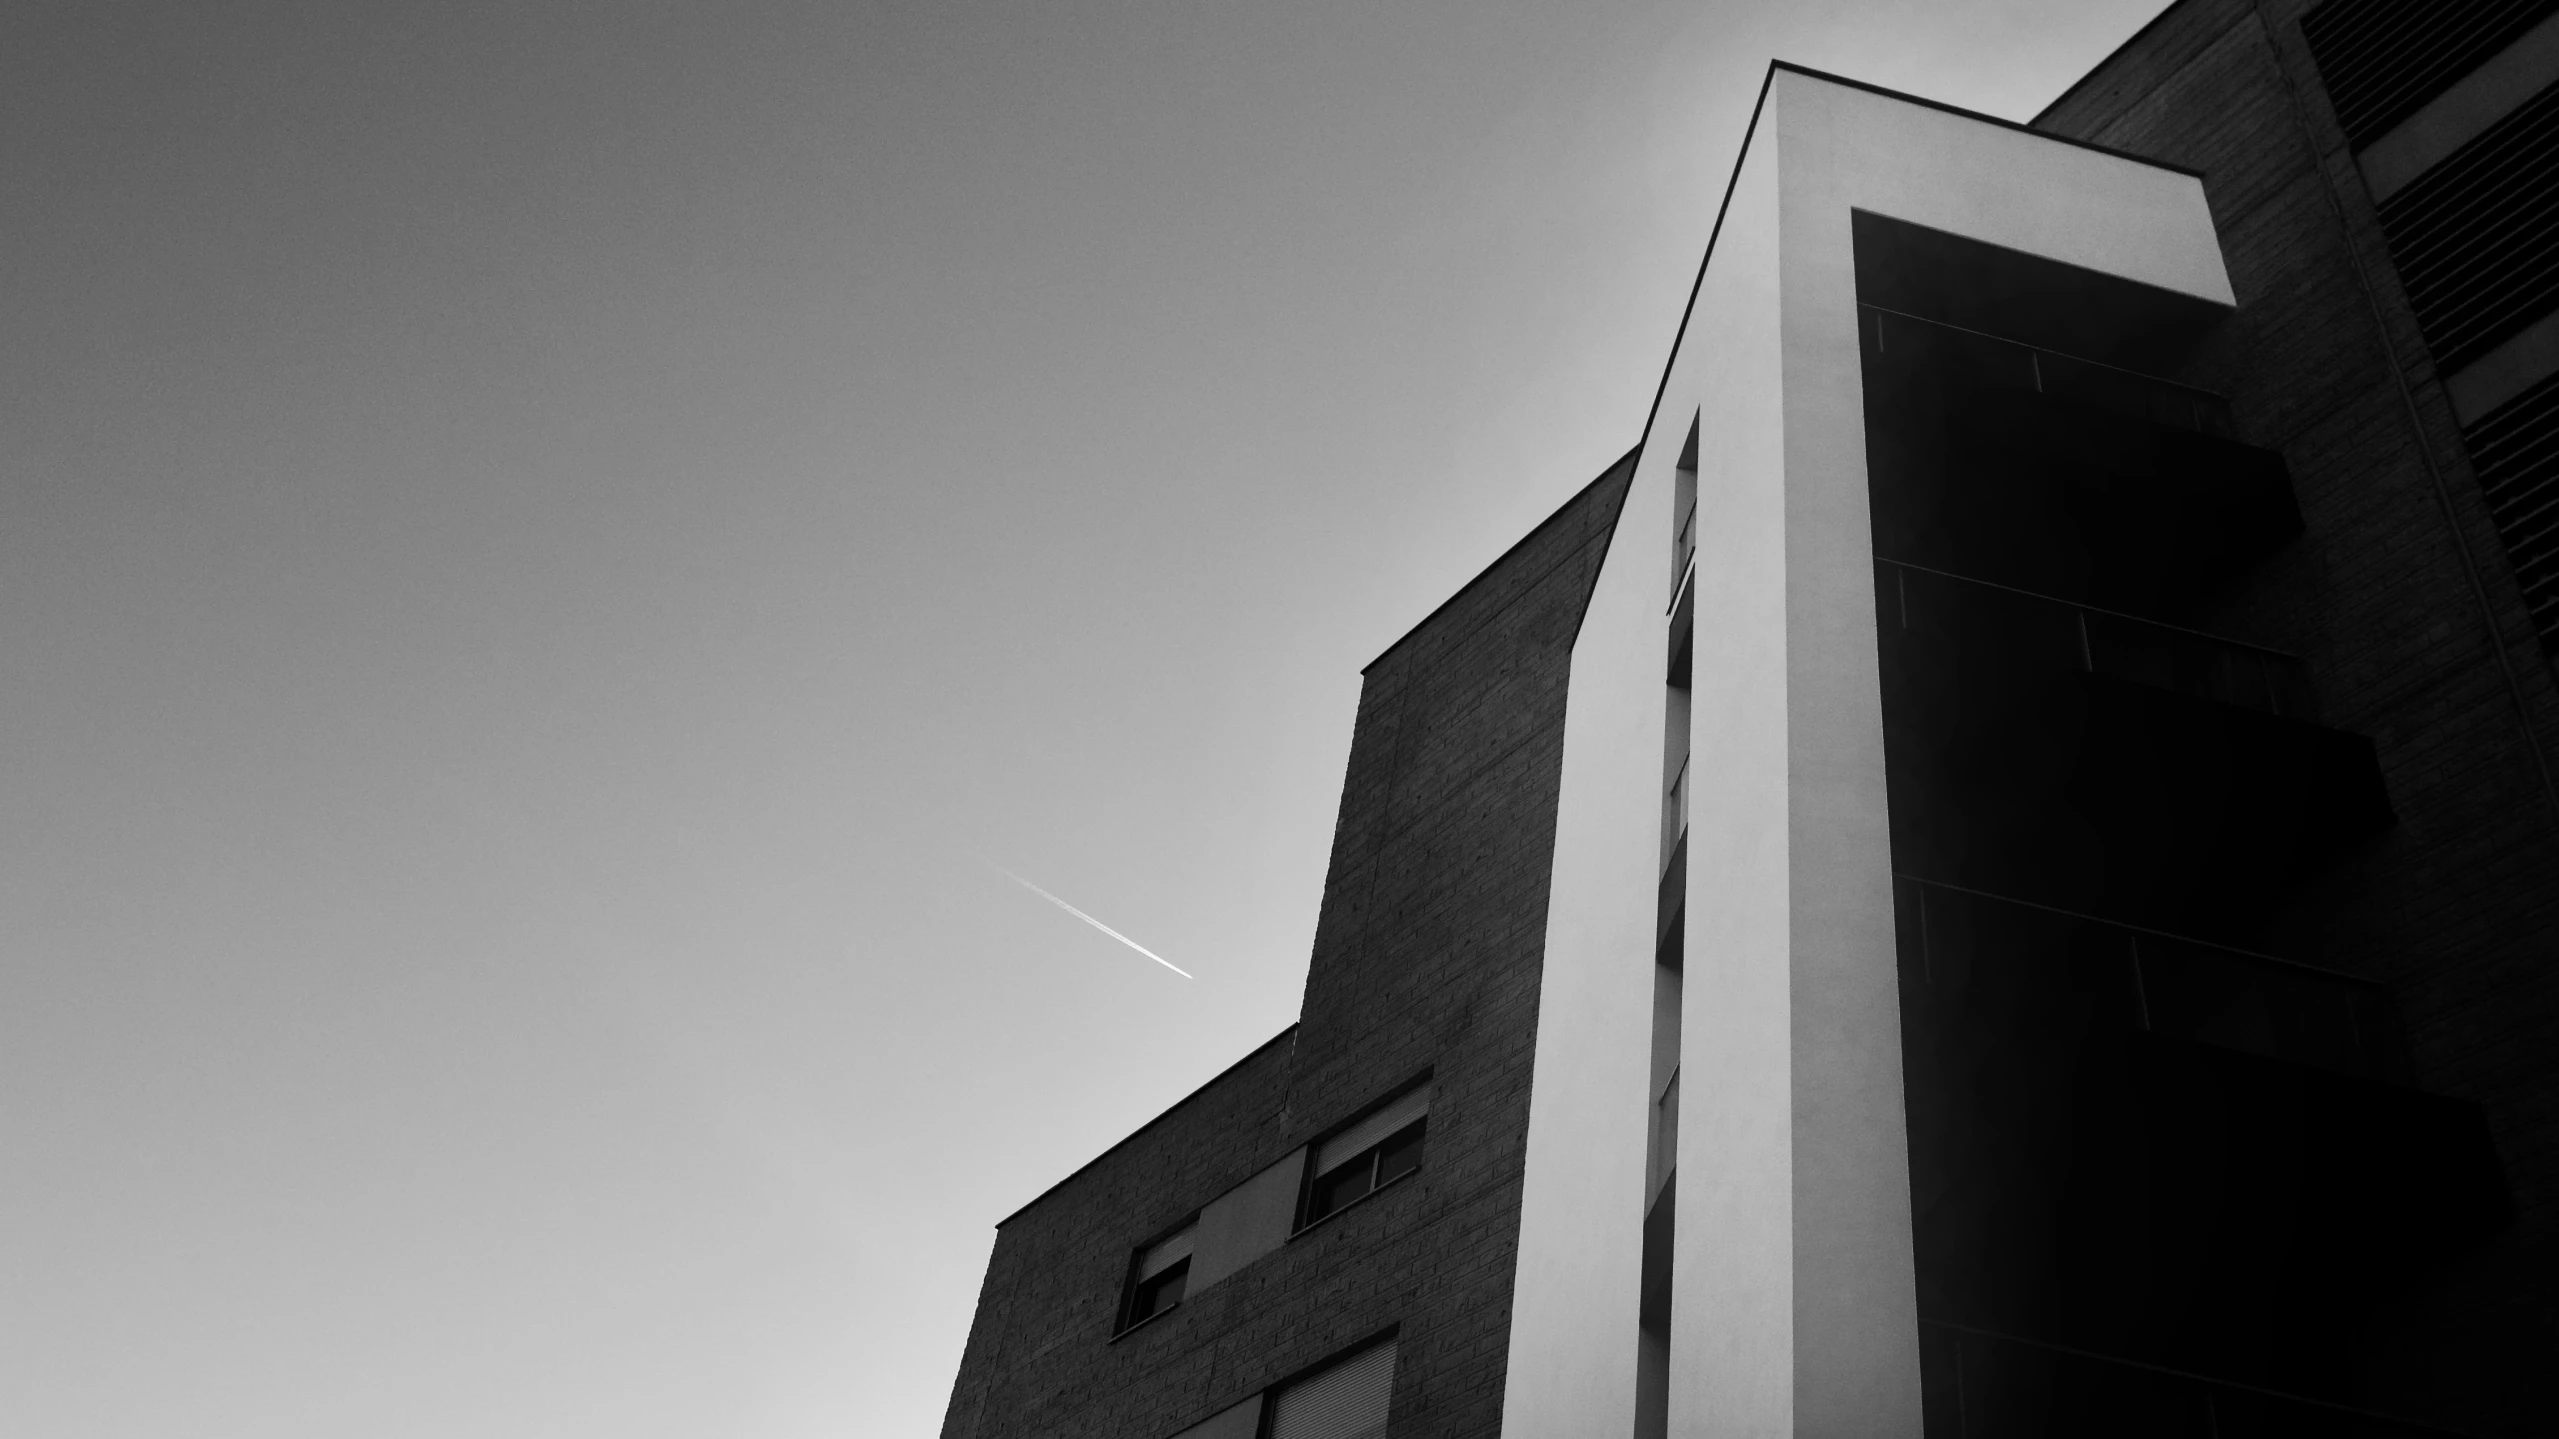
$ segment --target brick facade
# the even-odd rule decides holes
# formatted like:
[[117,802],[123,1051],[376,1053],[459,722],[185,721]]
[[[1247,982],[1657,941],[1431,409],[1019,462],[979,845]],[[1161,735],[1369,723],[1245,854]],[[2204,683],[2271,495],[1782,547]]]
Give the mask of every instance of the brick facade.
[[[1389,1328],[1399,1339],[1393,1405],[1397,1436],[1487,1435],[1499,1431],[1571,649],[1634,468],[1628,455],[1378,659],[1365,672],[1300,1023],[1002,1223],[943,1432],[946,1439],[1171,1435]],[[2187,622],[2301,656],[2322,724],[2371,739],[2395,822],[2279,907],[2250,945],[2379,981],[2400,1016],[2414,1086],[2481,1106],[2502,1165],[2514,1217],[2494,1242],[2375,1302],[2393,1316],[2365,1341],[2369,1381],[2354,1402],[2488,1434],[2559,1434],[2559,812],[2559,673],[2538,638],[2357,167],[2300,32],[2310,0],[2181,0],[2053,104],[2034,127],[2200,171],[2238,307],[2170,377],[2227,396],[2237,439],[2284,454],[2305,529]],[[1419,1175],[1356,1203],[1126,1334],[1113,1336],[1132,1250],[1426,1070],[1433,1076],[1427,1159]]]
[[[1631,455],[1604,474],[1366,669],[1300,1023],[1001,1224],[943,1432],[945,1439],[1168,1435],[1391,1326],[1400,1341],[1393,1405],[1399,1436],[1483,1435],[1499,1423],[1566,690],[1572,644],[1631,473]],[[1427,1068],[1434,1078],[1428,1156],[1421,1174],[1318,1224],[1168,1313],[1114,1340],[1112,1332],[1132,1248]]]

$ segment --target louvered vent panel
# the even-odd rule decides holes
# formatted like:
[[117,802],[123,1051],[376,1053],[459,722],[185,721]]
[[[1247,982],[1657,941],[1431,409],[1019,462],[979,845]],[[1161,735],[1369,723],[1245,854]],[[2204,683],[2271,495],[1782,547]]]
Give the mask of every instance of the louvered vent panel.
[[2559,177],[2559,84],[2546,89],[2389,198],[2379,209],[2391,253],[2438,364],[2449,374],[2559,304]]
[[2559,655],[2559,376],[2550,377],[2494,412],[2464,434],[2493,519],[2508,552],[2526,602],[2545,647]]
[[2558,8],[2559,0],[2329,0],[2304,17],[2302,29],[2349,142],[2358,149],[2374,141]]

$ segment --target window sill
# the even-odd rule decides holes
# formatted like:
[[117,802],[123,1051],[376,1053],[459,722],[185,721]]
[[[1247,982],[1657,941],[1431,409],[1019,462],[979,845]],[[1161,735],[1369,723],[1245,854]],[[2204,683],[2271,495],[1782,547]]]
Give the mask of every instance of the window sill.
[[1288,1242],[1293,1242],[1299,1238],[1382,1195],[1418,1177],[1420,1172],[1416,1169],[1393,1179],[1344,1204],[1339,1208],[1293,1231],[1288,1237]]
[[1112,1334],[1106,1343],[1116,1343],[1124,1338],[1137,1333],[1154,1324],[1168,1315],[1178,1312],[1183,1306],[1184,1301],[1178,1300],[1164,1308]]

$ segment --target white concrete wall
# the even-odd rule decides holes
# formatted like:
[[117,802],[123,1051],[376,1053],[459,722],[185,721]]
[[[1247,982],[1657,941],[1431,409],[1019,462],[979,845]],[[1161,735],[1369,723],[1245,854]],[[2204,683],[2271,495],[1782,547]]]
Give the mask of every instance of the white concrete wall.
[[1794,1287],[1791,1181],[1795,1142],[1788,1094],[1793,1002],[1788,980],[1794,867],[1790,860],[1787,530],[1776,148],[1756,144],[1741,168],[1654,431],[1683,434],[1692,412],[1699,418],[1697,603],[1691,709],[1691,813],[1688,846],[1688,899],[1669,1419],[1670,1434],[1788,1434],[1793,1424]]
[[1917,1436],[1920,1422],[1914,1287],[1850,213],[1856,207],[2228,304],[2232,299],[2198,181],[2172,172],[1787,70],[1773,76],[1573,658],[1504,1429],[1509,1435],[1626,1435],[1632,1420],[1652,911],[1672,471],[1692,413],[1702,416],[1682,1095],[1669,1426],[1672,1436]]
[[1512,1439],[1580,1439],[1631,1435],[1636,1387],[1639,1290],[1648,1111],[1665,672],[1671,490],[1669,466],[1661,464],[1633,481],[1573,654],[1531,1096],[1519,1257],[1513,1296],[1503,1432]]

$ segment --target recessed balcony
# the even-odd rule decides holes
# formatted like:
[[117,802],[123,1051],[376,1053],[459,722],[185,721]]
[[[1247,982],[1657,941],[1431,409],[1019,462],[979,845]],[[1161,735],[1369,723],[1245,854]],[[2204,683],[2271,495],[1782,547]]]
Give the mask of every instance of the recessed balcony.
[[2118,610],[2166,616],[2188,615],[2246,567],[2298,533],[2302,524],[2281,456],[2231,440],[2223,402],[2206,392],[1869,307],[1866,313],[1866,416],[1875,544],[1878,555]]
[[1879,568],[1879,644],[1892,842],[1896,868],[1908,875],[2166,931],[2242,943],[2291,890],[2393,819],[2371,741],[2302,719],[2309,703],[2296,666],[2273,651],[1886,565]]
[[1900,890],[1906,1091],[1916,1252],[1923,1318],[2252,1383],[2351,1400],[2363,1320],[2424,1265],[2473,1245],[2505,1219],[2506,1193],[2480,1110],[2372,1077],[2393,1067],[2378,992],[2349,978],[1905,880]]

